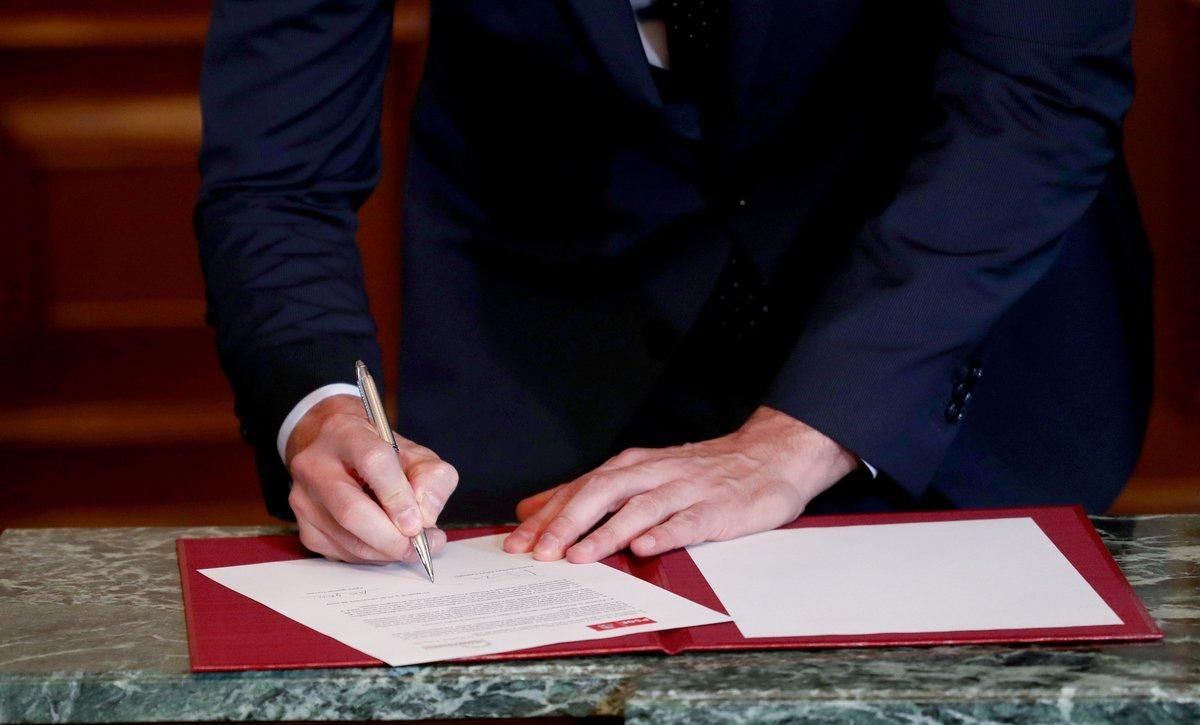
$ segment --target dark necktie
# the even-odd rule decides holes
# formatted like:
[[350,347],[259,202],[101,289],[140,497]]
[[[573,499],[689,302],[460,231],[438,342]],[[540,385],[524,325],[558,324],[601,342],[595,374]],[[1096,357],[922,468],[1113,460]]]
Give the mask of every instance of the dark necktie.
[[[643,12],[642,17],[655,17],[663,20],[666,27],[671,80],[676,88],[699,105],[703,115],[712,115],[717,91],[722,88],[728,54],[729,19],[728,0],[660,0]],[[761,341],[771,318],[770,293],[750,258],[738,242],[734,242],[729,258],[699,323],[704,335],[718,341],[717,345],[735,355],[746,352],[748,347]]]
[[708,91],[720,86],[719,79],[722,73],[728,32],[727,0],[660,0],[654,7],[655,12],[665,22],[671,72],[684,91],[691,94],[699,101],[708,102]]

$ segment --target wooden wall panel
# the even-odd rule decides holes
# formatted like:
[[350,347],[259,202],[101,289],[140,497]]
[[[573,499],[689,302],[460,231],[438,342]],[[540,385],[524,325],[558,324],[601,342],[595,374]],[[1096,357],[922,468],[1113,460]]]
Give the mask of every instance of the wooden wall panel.
[[37,311],[33,275],[35,253],[32,178],[27,164],[23,163],[16,149],[9,145],[0,133],[0,219],[5,220],[0,232],[0,374],[4,373],[3,361],[18,352],[22,341],[28,338],[34,328]]
[[[199,182],[196,166],[200,137],[198,80],[209,3],[192,0],[153,2],[130,0],[9,0],[0,10],[0,216],[0,377],[22,381],[0,394],[0,524],[61,523],[90,510],[100,516],[109,501],[136,513],[96,520],[165,520],[186,521],[201,509],[217,521],[223,500],[229,513],[262,511],[248,449],[239,441],[228,385],[218,369],[211,331],[204,326],[203,286],[190,222]],[[376,193],[363,209],[359,245],[369,266],[367,285],[387,356],[387,377],[394,379],[399,311],[399,193],[408,115],[424,50],[428,10],[422,1],[397,2],[392,65],[383,120],[387,168]],[[192,461],[189,471],[162,469],[171,460]],[[163,487],[146,477],[159,477],[187,488]],[[67,507],[61,513],[44,510],[58,499]]]
[[1116,508],[1119,512],[1200,510],[1200,3],[1187,0],[1146,0],[1137,4],[1137,27],[1133,46],[1137,86],[1134,104],[1127,119],[1125,149],[1155,258],[1155,397],[1147,439],[1138,469]]

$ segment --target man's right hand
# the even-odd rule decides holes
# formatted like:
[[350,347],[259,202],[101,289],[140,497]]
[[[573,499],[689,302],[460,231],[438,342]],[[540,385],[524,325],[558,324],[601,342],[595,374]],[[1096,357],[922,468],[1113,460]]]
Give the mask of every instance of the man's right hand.
[[433,527],[440,512],[457,485],[458,472],[429,449],[395,435],[400,451],[399,461],[389,444],[382,440],[367,419],[361,401],[355,396],[337,395],[320,402],[302,417],[286,443],[285,460],[293,478],[289,502],[297,518],[300,540],[307,549],[331,559],[357,563],[381,563],[417,560],[409,539],[425,528],[431,551],[435,553],[446,543],[445,533]]

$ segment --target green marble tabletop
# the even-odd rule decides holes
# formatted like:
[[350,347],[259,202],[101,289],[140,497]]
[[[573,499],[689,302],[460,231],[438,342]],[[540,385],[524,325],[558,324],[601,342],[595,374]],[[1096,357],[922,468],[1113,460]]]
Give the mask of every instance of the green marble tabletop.
[[190,674],[174,544],[176,538],[270,533],[277,530],[237,528],[13,529],[0,534],[0,722],[303,721],[611,715],[648,723],[765,722],[1200,722],[1200,515],[1094,519],[1105,541],[1167,637],[1162,643],[1129,645],[992,646],[830,650],[665,656],[652,655],[485,664],[207,674]]

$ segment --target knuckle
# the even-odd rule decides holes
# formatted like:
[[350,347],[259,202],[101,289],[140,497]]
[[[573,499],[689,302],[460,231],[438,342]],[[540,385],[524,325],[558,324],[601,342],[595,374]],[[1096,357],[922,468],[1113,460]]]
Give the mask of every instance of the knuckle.
[[458,474],[454,467],[444,461],[438,459],[419,463],[414,468],[414,479],[419,479],[423,482],[432,485],[452,487],[457,484]]
[[595,544],[599,548],[604,549],[613,546],[617,543],[617,536],[615,531],[609,526],[602,526],[590,534],[587,538]]
[[698,531],[705,522],[705,518],[694,509],[689,508],[679,512],[673,517],[674,528],[683,532],[689,532]]
[[301,479],[309,479],[315,471],[317,455],[310,449],[307,448],[297,453],[292,457],[289,468],[294,478]]
[[727,475],[723,475],[717,477],[711,481],[711,486],[717,496],[739,495],[741,487],[741,483],[740,479]]
[[456,469],[452,466],[450,466],[451,473],[446,480],[444,485],[445,491],[445,495],[449,496],[456,491],[459,483],[459,475]]
[[323,419],[319,428],[319,434],[322,435],[340,436],[346,432],[355,419],[351,416],[343,413],[334,413]]
[[551,522],[548,528],[556,532],[571,532],[579,530],[581,528],[577,520],[569,512],[560,512]]
[[738,450],[723,454],[712,466],[715,470],[719,470],[728,478],[736,480],[757,469],[759,465],[755,457],[743,451]]
[[661,507],[656,497],[649,493],[643,493],[630,498],[624,508],[638,517],[652,519],[657,518]]
[[611,458],[609,462],[616,466],[623,466],[633,464],[641,458],[645,449],[637,448],[627,448]]
[[299,521],[303,522],[311,518],[312,508],[310,501],[307,497],[301,494],[298,488],[294,486],[288,496],[288,504]]
[[573,493],[575,495],[603,495],[607,492],[615,490],[622,477],[620,473],[600,470],[591,473],[577,485]]
[[374,446],[362,453],[355,465],[359,473],[365,478],[369,479],[378,478],[388,473],[395,458],[393,451],[389,448],[384,448],[380,446]]
[[726,519],[721,510],[714,506],[700,505],[679,513],[686,514],[685,522],[689,522],[688,530],[693,531],[693,537],[696,541],[725,538]]
[[395,486],[379,491],[375,491],[379,503],[387,509],[392,510],[399,508],[407,508],[411,501],[411,495],[407,486]]
[[437,476],[446,486],[452,490],[456,487],[459,479],[459,475],[457,470],[454,466],[447,462],[439,459],[436,464]]

